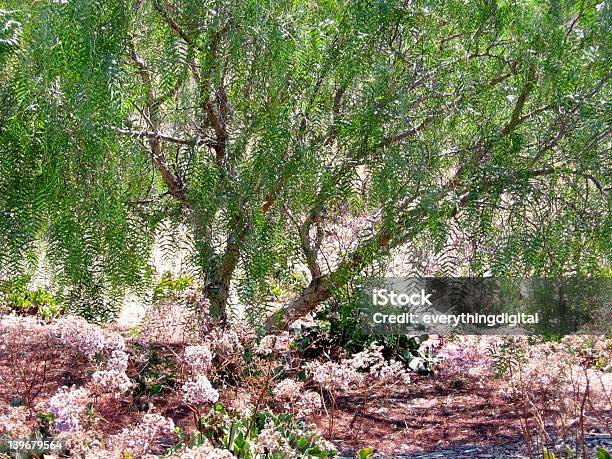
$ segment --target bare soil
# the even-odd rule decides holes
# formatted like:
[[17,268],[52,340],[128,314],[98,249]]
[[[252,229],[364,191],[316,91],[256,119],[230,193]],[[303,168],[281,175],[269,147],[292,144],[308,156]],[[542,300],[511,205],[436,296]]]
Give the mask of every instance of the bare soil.
[[466,444],[474,445],[504,443],[521,434],[518,417],[511,409],[510,401],[499,393],[500,382],[493,379],[480,384],[474,381],[457,381],[450,385],[432,376],[420,376],[416,375],[409,384],[378,388],[369,393],[364,389],[338,398],[334,418],[332,436],[327,416],[320,416],[317,420],[318,429],[337,446],[345,450],[358,450],[365,447],[373,447],[378,453],[389,455],[442,448]]

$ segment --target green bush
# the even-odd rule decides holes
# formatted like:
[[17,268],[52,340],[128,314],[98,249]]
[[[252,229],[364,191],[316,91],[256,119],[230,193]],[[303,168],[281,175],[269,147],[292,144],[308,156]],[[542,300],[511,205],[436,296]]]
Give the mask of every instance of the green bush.
[[[362,326],[360,314],[361,308],[360,297],[352,296],[330,303],[329,307],[322,310],[316,317],[319,322],[325,325],[326,329],[329,333],[329,339],[325,340],[327,345],[336,344],[342,347],[351,355],[362,351],[370,346],[374,342],[384,347],[383,354],[386,359],[401,361],[411,370],[426,374],[430,372],[432,363],[436,363],[439,359],[420,348],[420,344],[427,339],[428,335],[415,336],[409,335],[397,335],[375,336],[365,333]],[[298,349],[308,349],[309,354],[304,357],[315,357],[313,343],[322,341],[319,336],[319,327],[315,327],[311,330],[301,330],[296,339]]]
[[40,288],[33,290],[28,286],[30,279],[27,275],[0,282],[0,309],[14,312],[20,315],[37,315],[43,319],[49,319],[59,315],[63,312],[63,306],[55,297],[52,293],[45,289]]
[[174,278],[167,272],[160,280],[154,288],[153,293],[153,302],[155,302],[170,298],[174,298],[183,291],[192,286],[194,282],[194,278],[187,276],[181,276]]
[[288,446],[292,449],[291,458],[329,458],[335,456],[336,451],[331,449],[331,445],[314,433],[302,422],[294,420],[289,414],[275,415],[266,411],[260,411],[249,417],[242,417],[234,413],[228,412],[222,403],[216,403],[211,410],[208,415],[199,419],[199,433],[190,435],[180,431],[178,433],[181,440],[173,449],[178,450],[185,446],[190,447],[196,447],[209,441],[215,447],[229,450],[238,457],[245,459],[252,459],[256,457],[278,458],[286,457],[279,453],[269,452],[263,455],[257,453],[257,443],[258,437],[264,429],[273,427],[275,431],[280,433]]

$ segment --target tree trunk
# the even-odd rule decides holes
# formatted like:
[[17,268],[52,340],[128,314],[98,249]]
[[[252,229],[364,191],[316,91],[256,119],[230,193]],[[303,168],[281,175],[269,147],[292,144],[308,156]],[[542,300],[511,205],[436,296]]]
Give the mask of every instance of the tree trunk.
[[306,288],[284,308],[274,313],[268,318],[266,326],[268,333],[277,333],[287,329],[291,323],[312,311],[322,302],[331,297],[331,291],[329,281],[327,277],[323,277],[313,282]]

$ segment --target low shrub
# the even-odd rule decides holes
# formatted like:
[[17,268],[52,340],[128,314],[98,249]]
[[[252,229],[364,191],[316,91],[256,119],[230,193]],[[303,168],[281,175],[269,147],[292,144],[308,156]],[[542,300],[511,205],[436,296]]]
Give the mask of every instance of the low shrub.
[[197,450],[203,446],[229,451],[235,456],[245,459],[252,459],[264,457],[271,459],[326,458],[335,456],[336,451],[333,445],[311,431],[305,422],[294,419],[290,414],[276,415],[268,411],[259,411],[247,417],[243,417],[239,413],[228,411],[222,403],[216,403],[207,415],[199,419],[198,430],[191,433],[179,431],[179,436],[181,440],[173,449],[176,454],[184,453],[184,457],[188,457],[190,450]]
[[45,289],[40,288],[36,289],[29,288],[30,278],[26,276],[23,276],[7,280],[0,281],[0,312],[4,311],[14,313],[18,315],[36,315],[45,320],[58,316],[63,313],[63,306],[52,293]]

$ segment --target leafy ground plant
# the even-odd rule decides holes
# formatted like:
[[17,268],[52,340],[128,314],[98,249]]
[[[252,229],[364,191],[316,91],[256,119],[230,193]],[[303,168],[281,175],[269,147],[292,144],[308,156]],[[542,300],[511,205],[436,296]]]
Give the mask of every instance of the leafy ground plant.
[[335,447],[309,429],[303,422],[294,420],[290,415],[278,415],[265,411],[258,411],[247,417],[242,417],[236,413],[228,412],[222,403],[216,403],[210,413],[199,420],[198,432],[190,435],[179,431],[180,442],[174,449],[179,450],[186,448],[196,448],[203,444],[209,444],[230,451],[237,457],[247,459],[265,457],[277,459],[318,457],[323,458],[333,457],[336,453]]
[[63,313],[64,308],[60,301],[53,294],[47,290],[42,288],[32,289],[29,285],[31,279],[29,276],[13,277],[7,280],[0,281],[0,312],[14,313],[21,315],[36,315],[46,321]]

